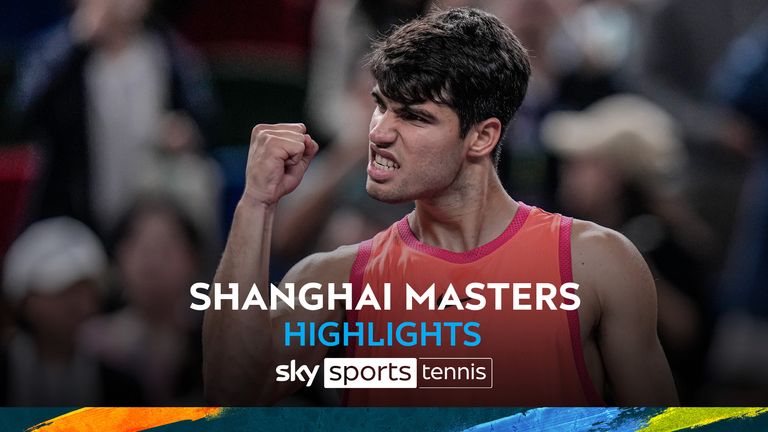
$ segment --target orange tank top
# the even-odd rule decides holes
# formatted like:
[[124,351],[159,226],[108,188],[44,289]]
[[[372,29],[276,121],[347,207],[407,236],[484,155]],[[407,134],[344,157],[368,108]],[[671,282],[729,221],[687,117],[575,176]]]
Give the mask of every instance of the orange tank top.
[[[368,283],[380,299],[385,282],[391,284],[391,307],[386,311],[367,307],[346,313],[348,323],[361,322],[373,328],[376,338],[386,338],[387,328],[406,322],[425,323],[431,331],[435,322],[474,322],[480,325],[471,329],[480,336],[480,344],[469,346],[458,342],[468,339],[460,326],[455,333],[457,343],[451,344],[445,326],[441,346],[436,346],[434,338],[428,338],[426,345],[405,346],[396,343],[389,346],[350,345],[346,357],[365,358],[418,358],[419,364],[456,365],[480,364],[492,358],[491,388],[473,388],[464,381],[459,388],[429,388],[426,369],[419,381],[419,388],[393,389],[363,388],[345,390],[344,401],[349,406],[579,406],[604,404],[589,377],[582,352],[577,311],[553,310],[512,310],[511,289],[503,291],[502,310],[495,310],[495,291],[485,289],[481,291],[486,300],[485,309],[474,311],[453,307],[433,311],[427,304],[414,304],[413,310],[406,310],[405,290],[406,282],[420,293],[434,283],[436,298],[440,298],[451,283],[460,297],[465,298],[464,288],[470,283],[551,283],[557,287],[572,280],[570,237],[572,219],[521,204],[510,224],[500,236],[488,243],[470,251],[459,253],[437,248],[420,242],[412,232],[406,217],[360,245],[350,276],[356,298],[360,297],[362,289]],[[558,306],[562,299],[558,292],[553,303]]]

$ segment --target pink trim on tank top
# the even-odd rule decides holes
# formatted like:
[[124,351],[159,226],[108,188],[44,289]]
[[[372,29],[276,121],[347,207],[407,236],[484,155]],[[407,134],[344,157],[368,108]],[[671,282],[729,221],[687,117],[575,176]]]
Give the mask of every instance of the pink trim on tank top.
[[[362,285],[365,271],[371,255],[372,249],[372,239],[360,242],[356,257],[350,272],[349,281],[352,285],[352,303],[356,305],[361,296],[363,288]],[[358,312],[356,309],[346,310],[346,321],[351,324],[358,322]],[[356,349],[356,344],[352,343],[346,347],[346,358],[354,358]],[[349,395],[348,389],[344,389],[342,396],[342,405],[347,407]]]
[[[350,272],[349,282],[352,284],[352,304],[357,304],[361,296],[363,288],[362,283],[363,283],[364,273],[372,252],[372,239],[360,242],[356,258]],[[346,318],[348,323],[355,323],[358,319],[358,312],[356,309],[346,310]],[[350,344],[345,351],[348,358],[354,357],[356,345]]]
[[456,252],[440,248],[426,244],[417,239],[410,226],[408,220],[407,215],[396,224],[401,238],[410,248],[447,261],[460,264],[473,262],[483,257],[488,255],[500,247],[517,233],[521,229],[531,212],[533,208],[519,201],[519,207],[510,223],[504,231],[497,237],[491,241],[474,249],[464,252]]
[[[589,404],[593,406],[605,406],[605,403],[593,383],[589,375],[586,365],[583,352],[580,331],[580,323],[578,310],[566,311],[570,331],[572,350],[578,374],[584,393]],[[559,255],[561,283],[573,282],[571,244],[572,218],[561,216],[559,235]]]

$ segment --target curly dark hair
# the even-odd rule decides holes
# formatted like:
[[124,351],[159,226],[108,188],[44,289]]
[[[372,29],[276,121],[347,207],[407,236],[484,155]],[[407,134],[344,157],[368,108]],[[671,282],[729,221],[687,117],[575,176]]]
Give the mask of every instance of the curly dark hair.
[[[435,11],[401,26],[384,38],[374,43],[373,50],[367,58],[367,63],[383,95],[399,103],[409,105],[430,101],[448,106],[456,112],[460,121],[460,136],[465,137],[472,125],[495,116],[502,124],[502,137],[525,95],[531,70],[527,51],[509,28],[496,17],[486,12],[471,8],[457,8],[443,11]],[[492,153],[494,162],[498,165],[501,149],[498,142]]]

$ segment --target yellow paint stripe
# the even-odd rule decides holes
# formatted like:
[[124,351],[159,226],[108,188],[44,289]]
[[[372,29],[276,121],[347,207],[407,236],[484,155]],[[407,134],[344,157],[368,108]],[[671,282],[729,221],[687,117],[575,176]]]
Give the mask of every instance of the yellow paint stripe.
[[724,420],[748,417],[754,417],[768,412],[768,408],[749,408],[744,407],[740,408],[668,408],[660,414],[649,419],[647,426],[637,432],[669,432],[678,431],[682,429],[699,427]]
[[28,432],[67,432],[75,430],[85,432],[109,431],[114,432],[137,432],[182,421],[191,421],[218,416],[222,412],[222,408],[209,407],[201,408],[81,408],[46,421],[27,429]]

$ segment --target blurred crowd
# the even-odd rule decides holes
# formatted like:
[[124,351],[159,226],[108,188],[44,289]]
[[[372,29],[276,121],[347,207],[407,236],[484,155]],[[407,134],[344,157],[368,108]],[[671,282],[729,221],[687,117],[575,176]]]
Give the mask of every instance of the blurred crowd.
[[[6,4],[0,18],[0,249],[0,402],[5,405],[204,405],[201,371],[201,315],[189,309],[191,283],[210,280],[240,194],[251,127],[260,122],[304,122],[322,148],[301,186],[281,202],[276,220],[270,278],[276,282],[298,259],[310,253],[364,240],[398,219],[413,205],[386,205],[370,199],[364,190],[372,80],[363,63],[371,42],[397,25],[436,7],[472,6],[490,11],[506,22],[529,50],[534,68],[528,94],[506,135],[499,174],[513,198],[619,230],[641,250],[653,272],[658,292],[659,332],[684,405],[765,405],[768,400],[768,151],[768,0],[267,0],[248,2],[229,0],[36,0]],[[333,404],[330,395],[308,389],[285,404]]]

